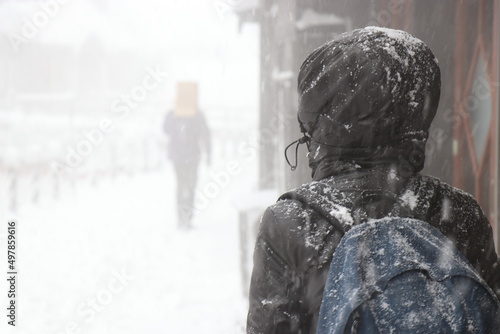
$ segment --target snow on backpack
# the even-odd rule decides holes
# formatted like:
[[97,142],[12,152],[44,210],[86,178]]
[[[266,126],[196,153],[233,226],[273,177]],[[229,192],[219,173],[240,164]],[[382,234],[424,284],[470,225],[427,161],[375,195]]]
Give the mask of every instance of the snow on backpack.
[[[448,238],[431,225],[421,220],[412,218],[399,218],[397,214],[381,215],[374,217],[369,212],[371,199],[384,197],[393,199],[391,212],[402,212],[394,195],[381,190],[367,190],[354,199],[338,188],[329,186],[319,182],[314,182],[309,185],[300,187],[282,195],[280,199],[295,199],[310,207],[330,222],[343,236],[333,255],[329,270],[320,311],[317,330],[317,334],[372,333],[423,333],[427,334],[444,333],[474,333],[485,334],[500,333],[500,303],[490,288]],[[355,203],[361,197],[361,204]],[[359,224],[361,215],[364,222]]]
[[407,218],[384,218],[355,226],[344,235],[333,256],[328,275],[320,311],[317,334],[348,333],[498,333],[500,329],[498,319],[500,305],[493,292],[448,239],[435,228],[423,221]]

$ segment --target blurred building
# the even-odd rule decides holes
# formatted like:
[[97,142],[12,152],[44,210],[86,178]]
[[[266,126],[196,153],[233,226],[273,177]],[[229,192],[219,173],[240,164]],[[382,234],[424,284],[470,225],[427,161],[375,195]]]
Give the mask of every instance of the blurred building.
[[423,173],[435,176],[474,195],[494,226],[497,244],[500,231],[498,219],[499,201],[499,107],[500,86],[499,63],[499,40],[500,0],[445,0],[436,2],[431,0],[342,0],[334,1],[312,0],[260,0],[240,10],[241,21],[259,22],[261,29],[261,77],[260,128],[261,134],[260,167],[260,187],[267,188],[288,189],[310,180],[305,147],[301,147],[299,158],[299,167],[292,173],[284,161],[283,152],[287,144],[301,137],[295,114],[297,101],[296,78],[301,63],[310,52],[339,33],[353,29],[372,25],[403,29],[415,35],[429,45],[439,60],[442,73],[441,101],[428,142],[426,166]]

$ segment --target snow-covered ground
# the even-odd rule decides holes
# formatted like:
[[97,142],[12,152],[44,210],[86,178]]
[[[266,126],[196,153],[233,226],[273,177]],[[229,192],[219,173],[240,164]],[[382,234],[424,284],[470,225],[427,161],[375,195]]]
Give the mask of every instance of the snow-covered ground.
[[[212,1],[165,1],[161,0],[77,1],[49,8],[37,1],[0,1],[0,32],[24,35],[25,26],[36,28],[17,50],[6,39],[0,54],[0,75],[8,79],[0,85],[0,148],[0,310],[0,333],[68,334],[73,333],[243,333],[247,307],[240,267],[239,211],[244,205],[235,201],[237,194],[255,188],[259,93],[259,27],[255,24],[241,25],[231,9],[222,14]],[[212,134],[212,167],[200,170],[199,190],[209,199],[195,217],[194,228],[188,231],[177,229],[175,202],[175,181],[172,167],[166,163],[166,140],[162,127],[165,113],[175,107],[175,83],[186,80],[199,82],[199,107],[205,112]],[[7,221],[17,219],[18,239],[17,323],[15,329],[7,325],[6,237]],[[127,117],[117,118],[112,104],[142,88],[150,68],[158,69],[161,79],[156,89],[147,90],[147,97],[139,98]],[[56,177],[53,163],[75,166],[73,178]],[[213,177],[228,172],[228,163],[238,161],[241,171],[217,183]],[[97,125],[107,118],[113,119],[114,130],[100,138]],[[39,27],[31,18],[48,16],[50,20]],[[87,149],[76,158],[74,151],[86,143]],[[51,61],[43,61],[32,55],[42,55]],[[89,72],[84,63],[98,70]]]
[[[210,200],[209,206],[197,213],[192,230],[179,230],[176,225],[174,174],[170,165],[164,165],[160,170],[131,176],[123,174],[113,178],[102,178],[95,184],[89,181],[79,181],[74,188],[69,182],[60,186],[59,199],[42,195],[36,204],[24,198],[20,203],[16,214],[8,211],[4,201],[0,238],[0,251],[5,254],[7,220],[15,218],[18,223],[18,296],[17,325],[15,330],[6,324],[6,311],[4,306],[0,332],[49,334],[72,333],[135,333],[244,333],[247,304],[241,281],[238,227],[238,212],[233,200],[236,192],[252,186],[254,176],[243,173],[236,176]],[[3,278],[0,283],[1,303],[6,306],[7,282]],[[200,174],[200,188],[212,180],[204,168]]]

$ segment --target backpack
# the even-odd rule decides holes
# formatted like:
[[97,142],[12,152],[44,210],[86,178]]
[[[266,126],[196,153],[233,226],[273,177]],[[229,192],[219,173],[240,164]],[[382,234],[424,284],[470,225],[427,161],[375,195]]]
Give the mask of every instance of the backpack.
[[[478,333],[485,334],[500,333],[500,303],[494,293],[449,239],[437,229],[421,219],[400,217],[405,215],[403,206],[397,204],[397,196],[383,190],[371,189],[354,198],[338,188],[329,186],[318,181],[284,194],[281,198],[296,199],[310,207],[328,221],[343,235],[333,255],[328,274],[321,304],[317,329],[317,334],[352,333],[432,333]],[[373,216],[377,209],[370,211],[370,204],[385,201],[387,212]],[[424,210],[415,217],[423,217]]]
[[352,333],[481,333],[488,334],[500,332],[498,320],[500,304],[493,292],[448,239],[432,226],[420,220],[408,218],[384,218],[364,223],[353,227],[344,235],[334,254],[330,267],[321,305],[317,330],[317,334]]

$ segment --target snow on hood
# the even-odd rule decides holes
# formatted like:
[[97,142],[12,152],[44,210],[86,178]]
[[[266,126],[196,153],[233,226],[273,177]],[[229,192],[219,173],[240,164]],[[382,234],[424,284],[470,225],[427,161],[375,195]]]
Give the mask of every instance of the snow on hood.
[[[377,151],[376,155],[386,159],[396,158],[404,151],[413,150],[415,145],[423,151],[428,135],[428,131],[437,109],[440,93],[440,72],[437,60],[430,49],[420,40],[404,31],[374,27],[367,27],[342,34],[312,52],[302,64],[298,77],[298,117],[304,128],[311,137],[312,148],[319,150],[309,158],[319,160],[331,154],[339,158],[347,155],[350,161],[369,158]],[[319,149],[313,143],[323,145]]]

